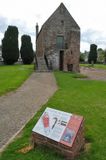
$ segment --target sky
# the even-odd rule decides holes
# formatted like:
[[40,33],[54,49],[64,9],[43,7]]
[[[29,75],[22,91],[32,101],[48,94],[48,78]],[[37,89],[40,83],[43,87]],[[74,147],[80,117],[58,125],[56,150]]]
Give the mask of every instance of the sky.
[[38,23],[40,29],[43,24],[51,15],[57,8],[60,4],[62,1],[72,16],[81,28],[81,46],[80,48],[81,52],[88,51],[89,51],[90,47],[90,44],[94,43],[100,48],[106,49],[106,0],[55,0],[6,0],[0,0],[0,44],[6,30],[8,26],[9,25],[13,25],[18,27],[19,33],[19,44],[20,42],[21,36],[24,34],[30,35],[32,40],[33,46],[34,51],[35,49],[35,34],[36,34],[35,29],[36,23]]

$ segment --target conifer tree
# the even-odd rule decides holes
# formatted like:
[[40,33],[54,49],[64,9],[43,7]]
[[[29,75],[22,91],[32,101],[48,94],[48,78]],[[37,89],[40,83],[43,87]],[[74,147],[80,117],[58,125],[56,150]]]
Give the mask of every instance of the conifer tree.
[[34,57],[34,53],[32,47],[31,39],[29,35],[23,35],[21,38],[21,47],[20,51],[22,60],[24,64],[31,64],[33,61]]
[[4,37],[2,41],[2,54],[3,60],[5,64],[13,64],[18,61],[19,55],[18,40],[18,28],[15,26],[8,26],[7,30],[5,32]]
[[93,44],[91,44],[90,47],[90,51],[88,57],[88,63],[90,63],[91,65],[91,63],[95,64],[97,61],[97,45]]

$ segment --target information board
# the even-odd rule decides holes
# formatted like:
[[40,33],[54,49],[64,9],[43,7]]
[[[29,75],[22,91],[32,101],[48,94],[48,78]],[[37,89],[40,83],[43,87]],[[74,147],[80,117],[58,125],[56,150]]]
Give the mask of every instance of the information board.
[[32,131],[42,135],[49,138],[53,140],[61,143],[65,145],[72,146],[72,142],[73,143],[77,133],[82,121],[83,117],[71,114],[72,113],[69,113],[57,110],[50,108],[46,108],[44,112],[34,127]]

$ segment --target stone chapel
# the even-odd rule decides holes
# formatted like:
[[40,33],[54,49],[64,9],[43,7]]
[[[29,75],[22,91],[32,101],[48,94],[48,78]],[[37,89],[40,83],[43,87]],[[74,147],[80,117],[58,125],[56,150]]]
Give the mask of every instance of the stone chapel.
[[36,27],[36,60],[37,70],[40,71],[54,70],[67,71],[79,72],[79,66],[80,46],[80,28],[76,22],[70,14],[66,7],[65,7],[63,3],[60,4],[60,5],[55,11],[48,19],[43,25],[40,31],[38,31],[38,24]]

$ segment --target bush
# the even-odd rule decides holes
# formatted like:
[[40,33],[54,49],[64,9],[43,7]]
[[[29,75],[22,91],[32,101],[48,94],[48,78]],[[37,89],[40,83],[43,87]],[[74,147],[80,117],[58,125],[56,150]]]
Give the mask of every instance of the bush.
[[26,35],[23,35],[21,38],[21,47],[20,51],[22,60],[24,64],[31,64],[33,61],[34,57],[34,53],[32,47],[31,39],[30,36]]
[[19,55],[18,40],[18,28],[15,26],[8,26],[7,30],[4,35],[4,37],[2,41],[2,54],[3,60],[5,64],[13,64],[18,61]]

